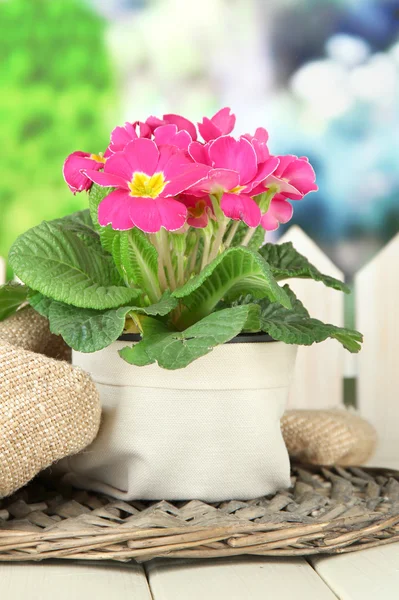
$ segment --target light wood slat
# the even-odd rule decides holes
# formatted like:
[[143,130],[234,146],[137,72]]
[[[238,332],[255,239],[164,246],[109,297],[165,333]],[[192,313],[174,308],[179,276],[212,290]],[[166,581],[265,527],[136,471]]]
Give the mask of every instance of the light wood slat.
[[[294,380],[291,389],[289,404],[289,408],[330,408],[342,405],[343,401],[343,377],[345,352],[338,342],[334,340],[327,341],[307,347],[299,347]],[[312,317],[317,318],[327,323],[342,326],[344,321],[344,294],[326,287],[321,283],[310,280],[293,279],[288,282],[290,286],[304,304]],[[278,242],[291,241],[296,249],[321,271],[326,274],[343,280],[343,274],[314,242],[298,226],[292,226]]]
[[399,544],[396,543],[348,554],[326,557],[312,557],[311,562],[318,573],[340,600],[397,600],[399,596]]
[[51,563],[0,564],[1,598],[5,600],[93,600],[152,600],[144,571],[142,567],[134,563],[126,565],[109,564],[61,563]]
[[154,600],[266,600],[270,599],[287,600],[308,600],[312,598],[319,600],[332,600],[336,597],[304,559],[275,559],[256,557],[243,557],[238,559],[222,559],[203,561],[178,561],[158,559],[147,564],[146,569]]
[[355,279],[356,289],[356,303],[357,327],[364,335],[364,346],[358,357],[358,404],[361,414],[376,427],[379,438],[379,447],[374,461],[384,465],[384,459],[399,455],[399,327],[398,299],[399,295],[399,233],[379,254],[358,273]]

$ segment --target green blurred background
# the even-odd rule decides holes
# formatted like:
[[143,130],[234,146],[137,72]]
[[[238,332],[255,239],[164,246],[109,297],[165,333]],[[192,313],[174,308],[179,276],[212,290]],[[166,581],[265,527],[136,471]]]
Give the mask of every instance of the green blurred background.
[[65,184],[62,175],[62,165],[66,156],[74,150],[91,148],[98,152],[107,146],[110,128],[115,119],[115,98],[112,71],[104,40],[105,22],[84,3],[73,0],[52,1],[46,0],[13,0],[0,3],[0,21],[1,25],[0,48],[2,71],[0,82],[0,145],[2,152],[0,190],[0,256],[6,256],[10,245],[17,235],[45,218],[56,218],[85,206],[85,195],[72,196]]

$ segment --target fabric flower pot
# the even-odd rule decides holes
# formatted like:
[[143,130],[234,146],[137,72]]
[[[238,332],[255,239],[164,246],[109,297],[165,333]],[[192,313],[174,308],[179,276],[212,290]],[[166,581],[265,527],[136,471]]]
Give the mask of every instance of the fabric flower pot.
[[67,459],[68,479],[76,486],[105,493],[120,499],[172,500],[199,499],[207,501],[220,501],[230,499],[247,499],[273,493],[290,485],[290,468],[288,454],[281,434],[280,419],[284,411],[296,355],[296,346],[271,341],[266,335],[235,338],[234,342],[219,346],[184,369],[164,370],[155,364],[144,367],[134,367],[121,360],[117,351],[127,345],[125,341],[117,341],[109,347],[93,354],[73,353],[73,363],[91,374],[99,391],[103,408],[102,422],[98,437],[83,453]]

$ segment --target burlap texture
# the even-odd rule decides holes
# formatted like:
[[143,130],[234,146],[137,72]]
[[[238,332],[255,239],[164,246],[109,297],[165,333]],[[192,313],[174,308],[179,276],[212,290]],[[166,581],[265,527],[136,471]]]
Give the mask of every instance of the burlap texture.
[[295,458],[307,463],[325,465],[335,464],[344,466],[364,464],[375,451],[377,440],[375,429],[365,420],[353,412],[343,409],[334,409],[330,410],[290,410],[285,413],[281,423],[283,435],[290,457]]
[[98,393],[94,384],[88,374],[66,362],[71,353],[62,340],[49,332],[47,321],[31,309],[25,309],[0,324],[0,497],[6,496],[27,483],[37,473],[59,459],[78,452],[86,447],[95,437],[99,428],[101,411]]

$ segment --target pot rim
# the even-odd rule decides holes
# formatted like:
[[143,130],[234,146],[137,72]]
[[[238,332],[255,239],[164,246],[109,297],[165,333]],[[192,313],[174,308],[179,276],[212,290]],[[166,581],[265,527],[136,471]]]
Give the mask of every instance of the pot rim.
[[[256,343],[275,342],[279,341],[272,338],[269,334],[262,332],[257,332],[255,333],[242,333],[228,341],[227,344],[236,343]],[[118,341],[122,341],[139,342],[141,339],[141,334],[128,333],[126,334],[122,334],[118,339]]]

